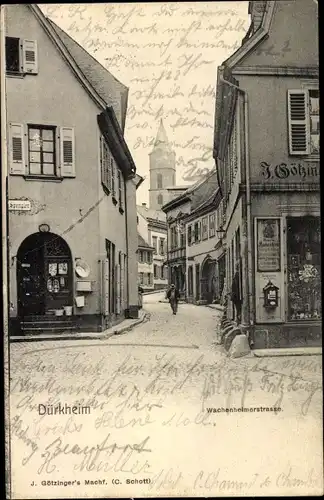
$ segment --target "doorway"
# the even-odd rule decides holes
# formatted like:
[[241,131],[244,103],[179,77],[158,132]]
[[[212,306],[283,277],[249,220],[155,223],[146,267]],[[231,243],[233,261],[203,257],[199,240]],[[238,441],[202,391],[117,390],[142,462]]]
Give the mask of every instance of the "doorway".
[[18,313],[19,317],[52,314],[54,310],[63,308],[65,306],[71,306],[73,299],[73,273],[71,252],[66,242],[59,236],[52,233],[36,233],[29,236],[24,240],[19,248],[17,255],[17,287]]
[[216,262],[209,257],[207,257],[204,261],[202,265],[201,274],[201,292],[202,300],[204,300],[208,303],[212,303],[216,295]]

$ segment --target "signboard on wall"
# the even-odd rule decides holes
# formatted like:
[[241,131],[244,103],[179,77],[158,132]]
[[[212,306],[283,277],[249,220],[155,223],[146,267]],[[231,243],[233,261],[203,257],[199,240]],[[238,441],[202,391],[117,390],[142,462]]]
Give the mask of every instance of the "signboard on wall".
[[25,200],[11,199],[13,200],[8,200],[8,207],[9,211],[30,211],[31,209],[31,203],[29,200]]
[[281,269],[280,246],[280,219],[268,218],[270,219],[258,219],[257,224],[257,271],[262,272],[277,272]]

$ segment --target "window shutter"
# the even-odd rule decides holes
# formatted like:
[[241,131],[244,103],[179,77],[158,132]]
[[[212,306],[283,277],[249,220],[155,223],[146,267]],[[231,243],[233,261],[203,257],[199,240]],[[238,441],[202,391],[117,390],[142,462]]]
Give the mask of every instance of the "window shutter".
[[120,304],[121,310],[124,310],[124,298],[125,292],[124,288],[125,286],[124,282],[125,280],[125,276],[124,261],[123,254],[121,254],[121,258],[120,263],[121,261],[120,268]]
[[67,127],[62,127],[60,131],[60,141],[61,163],[61,177],[75,177],[75,152],[74,129]]
[[24,128],[22,124],[10,123],[9,126],[9,133],[10,141],[9,154],[10,174],[15,175],[25,175],[24,146]]
[[22,45],[22,68],[24,73],[38,74],[38,64],[37,43],[35,40],[23,40]]
[[116,313],[119,314],[120,314],[121,310],[120,305],[121,293],[120,279],[121,275],[120,270],[120,266],[118,263],[115,267],[116,271]]
[[102,263],[103,288],[103,295],[102,293],[103,301],[103,312],[105,316],[109,316],[109,259],[105,259]]
[[288,90],[288,116],[289,138],[289,154],[294,155],[309,155],[309,124],[307,104],[307,90]]

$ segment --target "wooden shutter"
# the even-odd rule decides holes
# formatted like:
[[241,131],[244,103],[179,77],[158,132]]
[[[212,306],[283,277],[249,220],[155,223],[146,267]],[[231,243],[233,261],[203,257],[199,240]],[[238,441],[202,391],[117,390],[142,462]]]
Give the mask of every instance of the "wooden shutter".
[[37,43],[35,40],[22,40],[22,68],[24,73],[38,74],[38,64]]
[[102,263],[103,269],[102,273],[103,275],[103,314],[106,316],[110,315],[109,314],[109,259],[105,259]]
[[202,225],[200,220],[198,223],[198,241],[201,241],[201,229]]
[[124,258],[123,254],[121,254],[121,258],[120,263],[121,261],[120,268],[120,304],[121,310],[124,310],[124,298],[125,290],[124,292],[125,278],[124,259]]
[[11,175],[24,175],[26,172],[24,157],[24,128],[22,124],[10,123],[9,126],[9,135],[10,139],[9,154],[9,167]]
[[62,127],[60,130],[60,136],[61,170],[61,177],[75,177],[75,150],[74,129],[69,127]]
[[309,155],[309,122],[307,100],[307,90],[298,90],[288,90],[288,117],[289,139],[289,154],[294,155]]
[[121,287],[120,278],[121,280],[120,266],[118,263],[115,267],[116,271],[116,313],[119,314],[120,314],[121,307],[120,309],[121,292]]

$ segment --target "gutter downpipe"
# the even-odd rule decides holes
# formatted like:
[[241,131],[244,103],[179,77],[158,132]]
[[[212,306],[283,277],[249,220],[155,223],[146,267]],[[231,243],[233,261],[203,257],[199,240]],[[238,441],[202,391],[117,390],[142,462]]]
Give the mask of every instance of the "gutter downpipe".
[[252,340],[254,340],[253,332],[250,331],[250,327],[254,325],[255,311],[253,296],[253,283],[252,260],[252,234],[251,211],[251,198],[250,175],[249,141],[248,96],[246,91],[234,84],[220,77],[221,82],[234,88],[243,95],[244,101],[244,130],[245,152],[245,164],[246,186],[246,200],[247,212],[246,216],[247,220],[247,249],[248,271],[248,300],[247,304],[248,308],[248,312],[249,326],[248,324],[249,332],[249,338],[252,333]]

